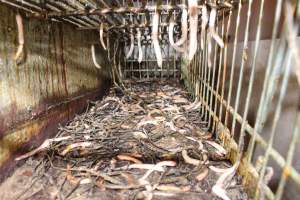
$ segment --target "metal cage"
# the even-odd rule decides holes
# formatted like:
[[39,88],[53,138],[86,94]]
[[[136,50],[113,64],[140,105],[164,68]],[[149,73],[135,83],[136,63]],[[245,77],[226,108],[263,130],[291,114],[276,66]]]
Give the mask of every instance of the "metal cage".
[[[169,23],[172,18],[176,22],[174,38],[178,38],[182,35],[180,18],[182,14],[182,8],[187,8],[187,1],[172,0],[156,1],[133,0],[129,1],[119,0],[115,1],[95,0],[65,0],[61,1],[49,0],[0,0],[0,2],[16,8],[26,13],[27,17],[31,17],[70,23],[76,26],[80,30],[92,29],[99,30],[99,24],[103,24],[105,34],[108,39],[107,45],[118,42],[118,47],[109,49],[115,60],[115,68],[111,68],[114,76],[120,79],[180,78],[184,81],[189,91],[193,94],[195,101],[201,102],[200,111],[208,129],[214,132],[230,153],[228,158],[234,163],[239,162],[239,172],[243,177],[243,183],[250,197],[257,199],[263,198],[264,193],[268,199],[281,199],[284,192],[294,187],[298,193],[296,197],[300,198],[300,164],[294,153],[299,152],[300,114],[300,75],[299,44],[300,0],[281,1],[261,0],[218,0],[198,1],[199,11],[199,25],[201,25],[202,7],[206,6],[209,11],[216,8],[217,14],[215,30],[224,43],[222,47],[212,38],[207,27],[202,34],[198,31],[198,49],[193,59],[189,61],[186,54],[177,52],[171,47],[168,39]],[[150,35],[152,30],[152,20],[155,12],[160,12],[159,39],[163,54],[162,68],[158,67]],[[138,51],[135,47],[131,56],[126,59],[126,55],[130,49],[131,35],[135,37],[139,30],[142,35],[141,44],[144,58],[138,62]],[[276,187],[271,187],[268,183],[273,172],[278,176]],[[285,118],[286,106],[293,113]],[[286,123],[286,134],[280,127]],[[288,181],[292,182],[290,187],[285,187]],[[199,44],[203,37],[204,45]],[[136,41],[134,46],[138,45]]]

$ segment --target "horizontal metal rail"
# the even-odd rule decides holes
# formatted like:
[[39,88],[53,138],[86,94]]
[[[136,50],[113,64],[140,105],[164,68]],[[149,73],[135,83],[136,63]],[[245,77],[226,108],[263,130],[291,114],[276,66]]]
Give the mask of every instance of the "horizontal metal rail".
[[[235,116],[236,120],[241,124],[243,123],[243,118],[239,113],[235,112],[234,108],[232,106],[228,105],[226,100],[222,99],[220,95],[209,85],[202,79],[198,81],[202,81],[206,88],[212,92],[216,97],[219,102],[225,107],[232,116]],[[274,149],[270,149],[270,155],[274,160],[280,167],[284,168],[287,163],[284,158],[279,152]],[[284,169],[290,172],[289,173],[289,174],[292,179],[299,185],[300,185],[300,173],[296,170],[290,166]],[[262,148],[266,149],[268,144],[261,136],[261,135],[257,133],[257,138],[256,136],[255,140]],[[253,136],[254,134],[254,129],[248,122],[244,122],[246,123],[245,128],[245,129],[249,135]],[[221,122],[217,115],[213,113],[212,117],[213,116],[217,123],[221,123]],[[205,107],[211,111],[212,110],[207,107],[208,103],[204,100],[206,99],[201,98],[201,102],[203,102]]]
[[[254,78],[257,74],[256,67],[264,10],[264,0],[259,1],[259,12],[257,29],[254,44],[254,57],[249,64],[248,51],[249,31],[253,0],[249,0],[246,19],[241,17],[243,4],[241,0],[236,10],[232,10],[236,14],[233,20],[229,12],[229,20],[225,21],[225,17],[219,18],[219,25],[216,30],[225,41],[228,36],[230,24],[234,24],[232,36],[231,61],[228,66],[229,61],[227,42],[223,50],[214,43],[214,45],[206,34],[204,48],[199,50],[196,57],[189,63],[184,61],[184,75],[190,91],[194,94],[194,98],[202,103],[200,109],[201,119],[208,122],[207,128],[213,131],[223,140],[225,147],[228,147],[229,155],[232,162],[241,162],[240,167],[241,175],[245,176],[244,183],[249,186],[250,198],[261,199],[264,195],[269,199],[281,199],[287,179],[291,179],[296,186],[300,188],[300,173],[292,165],[292,161],[299,135],[299,106],[294,108],[298,113],[295,122],[293,132],[289,134],[292,140],[288,141],[288,154],[286,158],[279,152],[278,146],[274,146],[275,134],[282,110],[288,83],[291,75],[291,66],[292,58],[296,61],[293,67],[300,68],[297,62],[299,49],[296,45],[296,37],[299,27],[299,18],[295,17],[295,9],[299,15],[300,1],[275,1],[275,17],[270,42],[270,49],[269,54],[266,58],[268,62],[266,69],[261,98],[256,115],[257,119],[254,125],[248,123],[248,112],[252,103],[250,99],[256,83]],[[277,191],[273,194],[264,179],[267,174],[267,169],[276,166],[267,166],[271,158],[279,167],[282,171]],[[258,144],[261,148],[260,155],[254,155],[261,163],[254,168],[252,162],[256,162],[253,156]],[[263,137],[263,128],[267,120],[271,122],[268,138]],[[248,84],[243,80],[246,75],[245,68],[246,63],[250,65],[250,80]],[[244,35],[242,50],[238,50],[238,37],[241,31]],[[279,23],[283,18],[282,31],[278,41]],[[250,142],[245,150],[245,136],[249,136]],[[239,113],[240,106],[243,102],[243,113]],[[238,143],[232,138],[237,137]],[[273,108],[274,114],[269,114]],[[237,122],[241,128],[237,129]],[[236,59],[240,55],[242,59]]]

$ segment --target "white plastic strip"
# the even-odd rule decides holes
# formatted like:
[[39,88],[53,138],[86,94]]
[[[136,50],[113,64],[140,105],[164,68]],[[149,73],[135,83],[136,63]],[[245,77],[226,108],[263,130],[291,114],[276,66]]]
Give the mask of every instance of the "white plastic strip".
[[141,44],[141,33],[140,29],[137,29],[137,34],[138,48],[139,55],[138,56],[138,62],[141,63],[143,58],[143,54]]
[[23,21],[22,16],[18,13],[16,16],[16,20],[18,32],[18,41],[19,45],[16,53],[14,59],[17,60],[18,60],[21,55],[23,51],[24,45],[24,32]]
[[156,11],[153,17],[152,34],[152,39],[154,47],[155,55],[156,55],[157,63],[160,68],[162,68],[162,57],[161,50],[159,45],[158,34],[159,17],[159,13],[157,12]]
[[181,28],[182,26],[181,33],[182,31],[182,36],[176,43],[176,45],[180,46],[180,45],[184,44],[187,39],[188,27],[188,23],[187,25],[188,19],[187,21],[188,14],[186,9],[182,9]]
[[190,25],[189,42],[189,50],[188,59],[190,62],[193,58],[197,50],[197,39],[198,21],[198,7],[197,0],[190,0],[188,1],[189,11],[189,19]]
[[127,55],[126,54],[126,59],[130,58],[131,54],[132,55],[134,47],[134,36],[131,32],[131,43],[129,51]]
[[216,8],[212,8],[211,12],[210,13],[209,26],[209,30],[212,36],[219,46],[222,48],[224,47],[224,43],[223,41],[217,33],[215,31],[215,27],[214,29],[216,18],[217,12]]
[[103,23],[101,23],[100,28],[99,32],[100,30],[100,40],[102,47],[106,50],[107,50],[106,46],[104,42],[103,36],[103,32],[104,26],[103,28]]
[[173,32],[175,24],[174,20],[172,19],[171,18],[169,25],[169,33],[168,31],[169,35],[168,33],[169,39],[169,41],[171,45],[175,50],[180,52],[184,52],[184,49],[176,45],[174,41]]
[[201,26],[201,42],[200,40],[201,49],[204,50],[204,41],[205,31],[208,21],[208,16],[207,9],[205,5],[204,4],[202,8],[202,12],[201,21],[202,21]]
[[96,68],[101,69],[101,66],[97,63],[96,59],[95,50],[95,46],[93,45],[91,45],[91,49],[92,57],[93,62]]

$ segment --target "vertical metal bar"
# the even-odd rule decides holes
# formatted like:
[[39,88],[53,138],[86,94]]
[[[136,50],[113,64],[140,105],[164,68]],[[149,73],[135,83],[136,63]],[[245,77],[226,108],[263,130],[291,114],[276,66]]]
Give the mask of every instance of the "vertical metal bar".
[[[155,65],[154,77],[156,80],[158,73],[158,66],[156,63]],[[155,58],[155,52],[152,53],[154,53],[153,56],[154,54],[153,58]],[[153,51],[153,48],[152,49]]]
[[149,79],[149,63],[148,59],[149,61],[148,54],[148,43],[146,43],[145,48],[145,62],[146,68],[147,72],[146,70],[147,79]]
[[[242,0],[239,0],[238,11],[238,13],[236,23],[235,36],[234,40],[233,55],[232,59],[231,70],[229,84],[229,89],[227,99],[227,109],[225,110],[228,110],[229,105],[230,107],[231,97],[232,89],[234,73],[235,63],[236,57],[237,51],[236,53],[237,45],[238,34],[240,23],[240,19],[242,4]],[[227,126],[228,116],[228,112],[226,112],[225,117],[225,126]]]
[[133,59],[132,57],[133,63],[133,77],[137,78],[136,75],[137,66],[136,63],[137,60],[136,55],[137,51],[136,53],[136,48],[134,48],[133,51]]
[[[191,77],[192,75],[190,71],[190,67],[191,63],[187,63],[187,70],[188,74],[187,72],[188,78],[189,83],[191,83]],[[189,85],[190,89],[192,88],[192,85]]]
[[131,68],[130,73],[131,71],[130,75],[131,73],[131,77],[130,77],[132,80],[133,76],[133,67],[134,57],[133,59],[134,54],[134,50],[133,49],[133,53],[131,57],[132,57],[131,60]]
[[[217,83],[215,91],[216,91],[216,94],[219,94],[220,80],[222,68],[223,50],[221,47],[220,51],[219,60],[218,64],[219,64],[217,69],[215,65],[215,69],[216,71],[218,69],[217,78]],[[222,18],[221,35],[222,38],[224,38],[224,31],[225,27],[224,18],[224,14],[223,12]],[[213,110],[214,115],[216,115],[218,106],[218,99],[216,95],[215,96],[215,102]],[[216,130],[217,124],[218,122],[215,121],[212,128],[214,130]],[[218,25],[216,28],[216,32],[218,33]],[[220,102],[220,107],[222,106],[222,102]],[[214,66],[215,64],[216,66],[216,61],[214,61]]]
[[[194,91],[194,87],[193,83],[194,85],[193,80],[193,69],[192,71],[193,67],[193,60],[189,61],[187,62],[189,62],[188,69],[189,74],[190,78],[191,87],[192,91]],[[194,93],[192,92],[193,97],[194,95]]]
[[[124,56],[123,54],[124,58],[124,66],[122,66],[124,77],[122,78],[126,79],[127,78],[126,69],[127,65],[126,58],[126,47],[127,43],[125,39],[124,46]],[[123,20],[123,24],[126,24],[126,20],[124,16]],[[122,3],[124,7],[124,2],[125,4],[124,0],[123,1]],[[125,32],[127,30],[124,30],[124,34]]]
[[[161,81],[163,77],[163,72],[165,61],[165,56],[166,58],[165,54],[165,50],[164,52],[165,47],[163,43],[161,43],[161,48],[162,46],[161,50],[162,54],[162,63],[163,63],[161,68],[159,70],[161,71],[160,75]],[[159,34],[162,34],[163,30],[163,29],[160,25],[159,27]],[[163,15],[160,15],[159,21],[160,23],[161,24],[163,20]],[[160,37],[163,38],[163,37],[164,36]]]
[[[199,70],[199,60],[198,56],[199,50],[197,50],[194,57],[195,61],[195,82],[196,86],[197,86],[199,78],[198,74]],[[197,95],[198,93],[198,91],[196,90]]]
[[[288,152],[287,154],[286,163],[283,169],[283,172],[282,172],[279,184],[277,191],[276,190],[275,200],[280,200],[282,196],[284,189],[285,184],[288,177],[287,175],[292,165],[292,161],[294,156],[295,148],[296,150],[296,145],[299,140],[300,130],[300,105],[298,105],[298,110],[296,120],[292,138],[290,143]],[[300,102],[300,98],[299,101],[297,102]]]
[[193,60],[194,65],[193,63],[194,67],[193,67],[194,81],[194,93],[196,94],[197,93],[196,89],[197,81],[197,66],[198,68],[197,62],[196,55],[195,53]]
[[118,64],[118,68],[121,81],[122,83],[122,81],[124,78],[124,77],[121,64],[122,63],[121,60],[122,60],[121,57],[122,56],[121,53],[121,49],[120,47],[119,53]]
[[252,158],[255,142],[258,132],[261,132],[263,124],[262,123],[262,113],[264,108],[263,108],[265,100],[265,96],[268,82],[272,66],[273,54],[274,49],[275,47],[276,37],[280,19],[282,3],[282,0],[278,0],[276,6],[274,21],[274,23],[272,33],[272,38],[270,50],[268,60],[267,67],[264,79],[263,89],[260,100],[256,122],[254,128],[254,133],[250,140],[248,150],[248,160],[251,160]]
[[202,67],[201,65],[202,55],[202,50],[199,49],[197,59],[198,57],[198,98],[199,98],[198,100],[202,99],[201,98],[201,88],[202,84],[200,83],[202,83],[201,76],[202,74],[201,73],[202,69],[201,71]]
[[167,49],[168,47],[167,56],[167,63],[168,67],[167,76],[169,80],[170,77],[170,60],[169,62],[170,58],[170,46],[168,42]]
[[[241,134],[239,143],[241,148],[244,144],[242,144],[241,138],[244,137],[245,133],[244,134],[247,121],[248,111],[249,111],[250,101],[252,93],[254,83],[256,64],[258,52],[259,42],[261,33],[262,21],[264,6],[264,0],[261,0],[260,5],[259,15],[258,20],[258,24],[256,34],[255,44],[254,49],[254,53],[251,71],[250,75],[250,79],[248,85],[249,85],[247,93],[245,106],[243,116],[241,128]],[[251,160],[248,160],[249,164]]]
[[[205,81],[204,79],[206,92],[205,95],[205,102],[208,103],[210,98],[209,99],[210,93],[210,88],[209,90],[210,82],[209,84],[210,80],[210,72],[212,67],[208,65],[208,62],[206,62],[205,65]],[[207,37],[207,61],[209,58],[210,60],[212,55],[208,53],[209,49],[209,48],[208,44],[209,45],[210,41],[208,41],[208,39],[212,40],[211,37]],[[209,111],[206,107],[205,109],[205,113],[204,120],[206,122],[208,122],[209,116]],[[210,55],[210,59],[209,57]]]
[[172,64],[174,64],[173,68],[174,72],[173,70],[173,74],[174,80],[176,78],[176,74],[177,66],[176,61],[177,63],[177,55],[176,51],[173,50],[173,57],[174,63]]
[[[286,57],[287,59],[287,66],[283,66],[285,70],[284,76],[282,82],[278,103],[273,120],[270,139],[265,154],[265,158],[259,179],[260,184],[264,176],[265,170],[269,157],[272,147],[275,134],[276,127],[280,117],[281,107],[285,96],[285,92],[288,86],[289,74],[291,70],[291,65],[293,53],[293,49],[291,47],[290,40],[288,40],[288,48]],[[278,189],[276,194],[275,199],[280,199],[282,195],[284,186],[286,182],[287,176],[289,169],[286,167],[291,167],[294,152],[298,136],[299,136],[299,111],[300,105],[298,100],[297,110],[298,109],[295,126],[290,146],[288,151],[287,160],[283,170]],[[285,2],[286,9],[285,12],[285,19],[283,27],[283,34],[282,41],[284,45],[285,41],[284,37],[288,38],[291,37],[292,33],[288,31],[290,29],[287,27],[291,26],[291,31],[297,33],[299,28],[299,24],[297,24],[293,28],[293,8],[289,2]],[[276,67],[279,59],[276,59],[274,70],[271,73],[271,77],[269,78],[268,91],[273,89],[274,85],[272,82],[277,79],[276,76],[278,72],[280,75],[280,67]],[[260,193],[258,186],[256,192]],[[297,13],[297,17],[299,17],[299,10]],[[265,103],[267,106],[268,102],[266,99]],[[298,1],[298,6],[300,5],[300,1]],[[283,49],[283,45],[279,46]],[[296,42],[295,40],[291,42]],[[268,96],[268,93],[265,95]],[[262,197],[262,191],[261,194]]]
[[192,59],[190,65],[190,69],[189,67],[191,76],[192,81],[191,79],[192,83],[192,86],[194,98],[195,98],[195,80],[194,82],[195,76],[194,70],[195,68],[195,61],[196,60]]
[[[141,64],[142,63],[138,62],[139,75],[139,79],[143,78],[142,77],[142,71]],[[139,56],[138,54],[137,57]],[[137,58],[137,60],[138,60],[138,59]]]
[[160,76],[161,81],[163,78],[163,73],[165,62],[165,54],[164,50],[165,46],[164,45],[160,45],[162,46],[162,63],[163,63],[161,68],[159,70],[161,71]]
[[198,75],[199,67],[199,58],[198,56],[199,50],[197,50],[195,56],[195,95],[197,103],[199,100],[199,73]]
[[[276,127],[281,113],[282,105],[285,95],[288,83],[291,66],[291,59],[292,55],[290,50],[288,50],[286,57],[287,61],[287,65],[284,68],[284,76],[282,82],[278,101],[276,106],[275,113],[272,124],[270,136],[268,143],[268,144],[264,157],[262,168],[259,177],[258,183],[256,189],[256,199],[260,198],[259,197],[259,192],[262,196],[263,194],[263,188],[261,188],[261,185],[263,185],[263,179],[265,174],[266,168],[267,163],[268,163],[270,152],[272,148],[273,142],[274,140]],[[276,75],[277,74],[272,73],[271,77]]]
[[[207,61],[207,35],[205,31],[204,40],[204,48],[201,53],[200,55],[201,57],[201,66],[200,64],[201,70],[201,79],[200,92],[201,100],[204,101],[205,93],[205,82],[204,78],[205,76],[205,72],[204,67],[205,69],[205,64]],[[201,114],[201,118],[203,118],[205,113],[205,107],[203,103],[201,106],[200,112]]]
[[[211,66],[213,72],[212,75],[212,80],[210,84],[210,79],[207,85],[210,86],[211,90],[210,98],[210,102],[209,103],[207,99],[206,103],[209,104],[212,108],[213,104],[213,100],[215,100],[215,105],[217,101],[217,97],[216,94],[214,94],[215,80],[216,79],[217,63],[218,46],[216,42],[214,44],[214,56],[213,63],[212,68]],[[212,127],[213,130],[213,128],[211,123],[215,120],[211,117],[208,120],[208,127]],[[216,32],[218,32],[218,26],[216,29]],[[214,105],[213,109],[213,111],[215,107]]]
[[196,55],[197,51],[196,52],[193,59],[194,59],[194,70],[193,68],[194,76],[194,80],[195,90],[195,94],[197,94],[197,89],[196,91],[198,76],[196,75],[198,75],[197,71],[198,73],[198,60]]
[[[203,78],[204,85],[204,89],[203,94],[205,103],[206,102],[208,102],[207,92],[209,88],[208,87],[207,79],[208,69],[208,64],[207,60],[210,59],[207,57],[211,55],[208,54],[208,43],[207,38],[209,37],[206,37],[205,51],[206,55],[205,57],[206,59],[204,63],[204,80]],[[204,120],[206,123],[207,119],[209,113],[208,110],[204,107]]]
[[124,58],[126,62],[126,66],[125,64],[126,68],[125,66],[126,74],[126,78],[129,78],[129,76],[128,73],[129,75],[128,71],[130,68],[130,63],[129,63],[127,58],[126,57],[126,53],[124,53]]
[[[214,106],[213,105],[213,98],[216,97],[216,96],[213,91],[214,91],[215,81],[215,77],[217,69],[216,70],[217,54],[218,48],[216,43],[214,43],[214,53],[213,64],[210,68],[209,66],[209,78],[211,75],[210,70],[212,70],[212,80],[209,80],[209,82],[207,84],[210,89],[208,90],[210,90],[210,94],[209,99],[207,102],[210,107]],[[209,116],[208,123],[208,127],[211,127],[212,129],[211,123],[212,119],[214,118],[210,117]]]
[[147,76],[147,70],[146,63],[147,65],[146,56],[146,47],[148,46],[144,45],[143,46],[144,56],[142,68],[143,68],[143,78],[145,79]]
[[[223,72],[221,93],[221,104],[219,114],[219,121],[222,121],[223,102],[224,98],[225,86],[225,81],[227,72],[227,68],[228,46],[228,42],[229,33],[231,25],[232,10],[230,10],[229,13],[227,24],[225,37],[224,42],[224,53]],[[223,20],[225,20],[224,18]],[[223,14],[224,16],[224,13]]]
[[[143,71],[143,59],[141,63],[139,63],[140,79],[142,79],[143,78],[144,71]],[[143,52],[143,48],[144,46],[141,44],[142,52]],[[144,53],[143,53],[143,57],[144,57]],[[144,59],[144,58],[143,58]]]
[[[151,72],[152,72],[155,79],[156,79],[157,76],[156,75],[157,70],[156,65],[156,63],[151,61]],[[151,58],[149,59],[154,60],[155,58],[155,56],[153,48],[151,48]]]
[[192,75],[191,79],[192,77],[192,86],[194,98],[194,100],[196,96],[195,93],[195,73],[194,73],[196,65],[194,57],[191,61],[191,67],[190,68]]
[[144,65],[143,69],[144,67],[144,78],[147,78],[148,77],[148,73],[147,69],[148,71],[147,64],[147,60],[146,56],[147,52],[147,44],[145,44],[144,47],[144,62],[143,60],[144,64],[143,67]]
[[194,75],[193,70],[194,72],[193,68],[194,70],[194,61],[193,58],[190,62],[189,67],[189,71],[191,76],[191,80],[192,86],[193,94],[194,96]]
[[202,69],[201,63],[202,59],[202,51],[201,47],[198,51],[197,60],[198,58],[198,99],[200,102],[201,98],[201,90],[202,82],[201,77],[202,73],[201,75]]
[[[239,104],[240,100],[240,97],[242,86],[244,71],[245,64],[247,57],[248,52],[247,51],[248,47],[249,33],[250,20],[251,16],[251,11],[253,0],[249,0],[248,6],[247,17],[246,25],[245,29],[244,42],[242,54],[242,57],[240,69],[238,83],[236,98],[235,97],[234,113],[237,113],[238,111]],[[244,146],[244,132],[242,132],[240,136],[239,143],[240,148],[243,148]],[[236,115],[233,115],[233,119],[232,124],[231,133],[234,134],[236,122]],[[241,149],[241,153],[243,150],[244,149]]]
[[[127,61],[126,56],[125,57],[124,55],[124,60],[123,73],[125,78],[127,78]],[[127,44],[125,40],[124,50],[123,48],[124,54],[125,55],[126,55],[126,49]]]

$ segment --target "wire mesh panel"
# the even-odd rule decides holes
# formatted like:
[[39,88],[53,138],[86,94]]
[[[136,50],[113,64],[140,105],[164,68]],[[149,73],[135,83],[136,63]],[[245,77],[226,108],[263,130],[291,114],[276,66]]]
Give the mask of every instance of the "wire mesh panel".
[[[160,12],[158,32],[160,41],[159,42],[160,47],[162,56],[162,65],[158,67],[156,55],[153,46],[152,39],[153,27],[153,23],[147,21],[147,17],[153,16],[155,9],[150,12],[146,12],[143,14],[138,14],[135,16],[130,13],[125,16],[132,22],[136,22],[137,24],[141,22],[145,22],[146,23],[141,25],[143,26],[133,27],[129,29],[131,36],[130,40],[125,46],[125,52],[127,52],[126,62],[126,66],[123,70],[127,78],[138,78],[142,79],[147,78],[174,78],[179,77],[180,67],[180,61],[176,51],[171,47],[168,41],[168,34],[169,29],[168,22],[170,19],[170,17],[174,17],[181,13],[173,8],[173,12],[171,9],[163,10]],[[158,2],[152,1],[147,1],[148,8],[152,7],[155,8]],[[133,4],[138,7],[140,6],[141,2],[137,1]],[[140,32],[142,32],[143,37],[139,36]]]
[[151,43],[142,47],[142,51],[144,52],[144,58],[140,63],[138,60],[138,51],[135,50],[139,49],[136,47],[131,57],[126,60],[126,67],[122,68],[126,78],[137,78],[141,79],[158,78],[178,78],[180,73],[180,60],[176,56],[176,52],[173,51],[169,45],[162,46],[164,56],[163,61],[162,68],[158,67],[154,52]]
[[[284,199],[295,199],[299,198],[300,183],[299,166],[297,154],[300,148],[296,145],[299,140],[300,113],[299,108],[299,46],[299,2],[277,1],[273,4],[269,1],[249,1],[245,5],[241,0],[235,8],[228,11],[219,10],[216,31],[225,42],[223,49],[206,31],[204,49],[199,49],[196,56],[186,67],[186,76],[190,83],[190,89],[194,92],[196,100],[202,103],[201,111],[204,120],[208,121],[208,127],[216,132],[218,137],[222,139],[227,147],[232,150],[231,160],[238,163],[240,173],[244,175],[244,181],[254,199],[261,199],[265,195],[271,199],[280,199],[284,193]],[[288,179],[290,180],[285,188]]]

